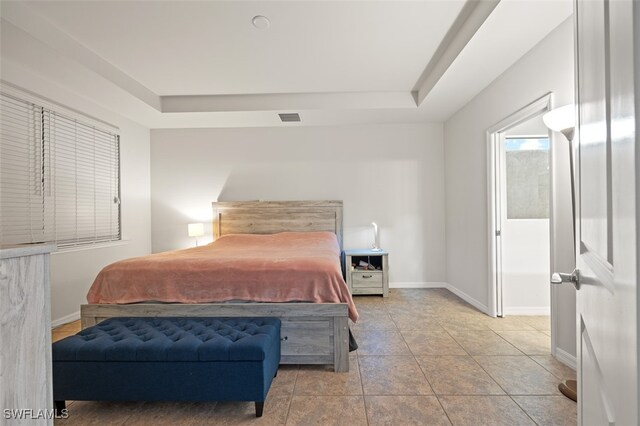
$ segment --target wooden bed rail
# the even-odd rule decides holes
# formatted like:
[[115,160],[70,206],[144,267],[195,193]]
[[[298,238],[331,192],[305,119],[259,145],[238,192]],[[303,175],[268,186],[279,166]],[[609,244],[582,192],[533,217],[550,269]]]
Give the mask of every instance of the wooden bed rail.
[[348,323],[348,307],[346,303],[221,303],[199,304],[143,303],[136,304],[89,304],[81,305],[81,321],[83,329],[94,325],[108,318],[115,317],[279,317],[282,321],[281,335],[282,339],[282,354],[281,363],[286,364],[333,364],[336,372],[346,372],[349,368],[348,345],[349,334]]

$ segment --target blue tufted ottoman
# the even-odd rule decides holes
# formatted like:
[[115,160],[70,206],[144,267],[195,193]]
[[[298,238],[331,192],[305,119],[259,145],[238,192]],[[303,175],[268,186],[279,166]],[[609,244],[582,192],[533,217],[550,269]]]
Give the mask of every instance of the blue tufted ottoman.
[[57,409],[64,409],[66,400],[148,401],[256,401],[256,417],[262,416],[264,402],[280,361],[280,320],[276,318],[111,318],[53,344],[53,394]]

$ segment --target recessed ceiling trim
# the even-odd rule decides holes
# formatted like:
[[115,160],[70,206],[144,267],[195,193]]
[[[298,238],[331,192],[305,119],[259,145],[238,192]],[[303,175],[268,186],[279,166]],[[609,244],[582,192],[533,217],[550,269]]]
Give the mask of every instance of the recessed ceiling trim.
[[161,100],[163,113],[207,112],[234,111],[267,111],[336,109],[337,105],[339,109],[387,109],[408,108],[415,109],[417,106],[414,98],[410,92],[343,92],[341,93],[310,93],[276,94],[219,95],[162,96]]
[[11,2],[2,2],[2,14],[1,19],[6,21],[21,29],[60,53],[84,66],[113,83],[132,95],[159,111],[161,107],[161,100],[158,95],[113,65],[96,54],[90,49],[78,42],[32,9],[24,2]]
[[413,88],[416,103],[420,105],[464,48],[500,2],[500,0],[467,0],[461,11]]

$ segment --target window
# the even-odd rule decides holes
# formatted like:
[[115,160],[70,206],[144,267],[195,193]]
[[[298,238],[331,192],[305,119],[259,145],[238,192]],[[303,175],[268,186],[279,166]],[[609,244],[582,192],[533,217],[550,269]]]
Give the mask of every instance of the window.
[[549,185],[550,181],[549,166],[549,137],[513,137],[505,139],[506,163],[507,219],[538,219],[549,218]]
[[0,237],[3,244],[31,243],[44,241],[57,243],[59,247],[69,247],[121,240],[119,170],[119,136],[114,132],[103,129],[91,123],[91,119],[73,118],[73,114],[38,104],[6,93],[0,93]]

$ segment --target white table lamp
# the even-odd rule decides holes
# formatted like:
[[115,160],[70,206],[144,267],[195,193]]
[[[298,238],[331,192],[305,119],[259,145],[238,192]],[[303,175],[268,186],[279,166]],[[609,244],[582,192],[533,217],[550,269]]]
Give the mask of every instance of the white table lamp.
[[198,246],[198,242],[197,237],[200,237],[204,235],[204,224],[202,223],[194,223],[192,224],[188,224],[188,233],[189,237],[196,237],[196,247]]
[[372,222],[373,229],[374,233],[374,243],[372,249],[374,251],[383,251],[380,247],[379,237],[378,226],[375,222]]

